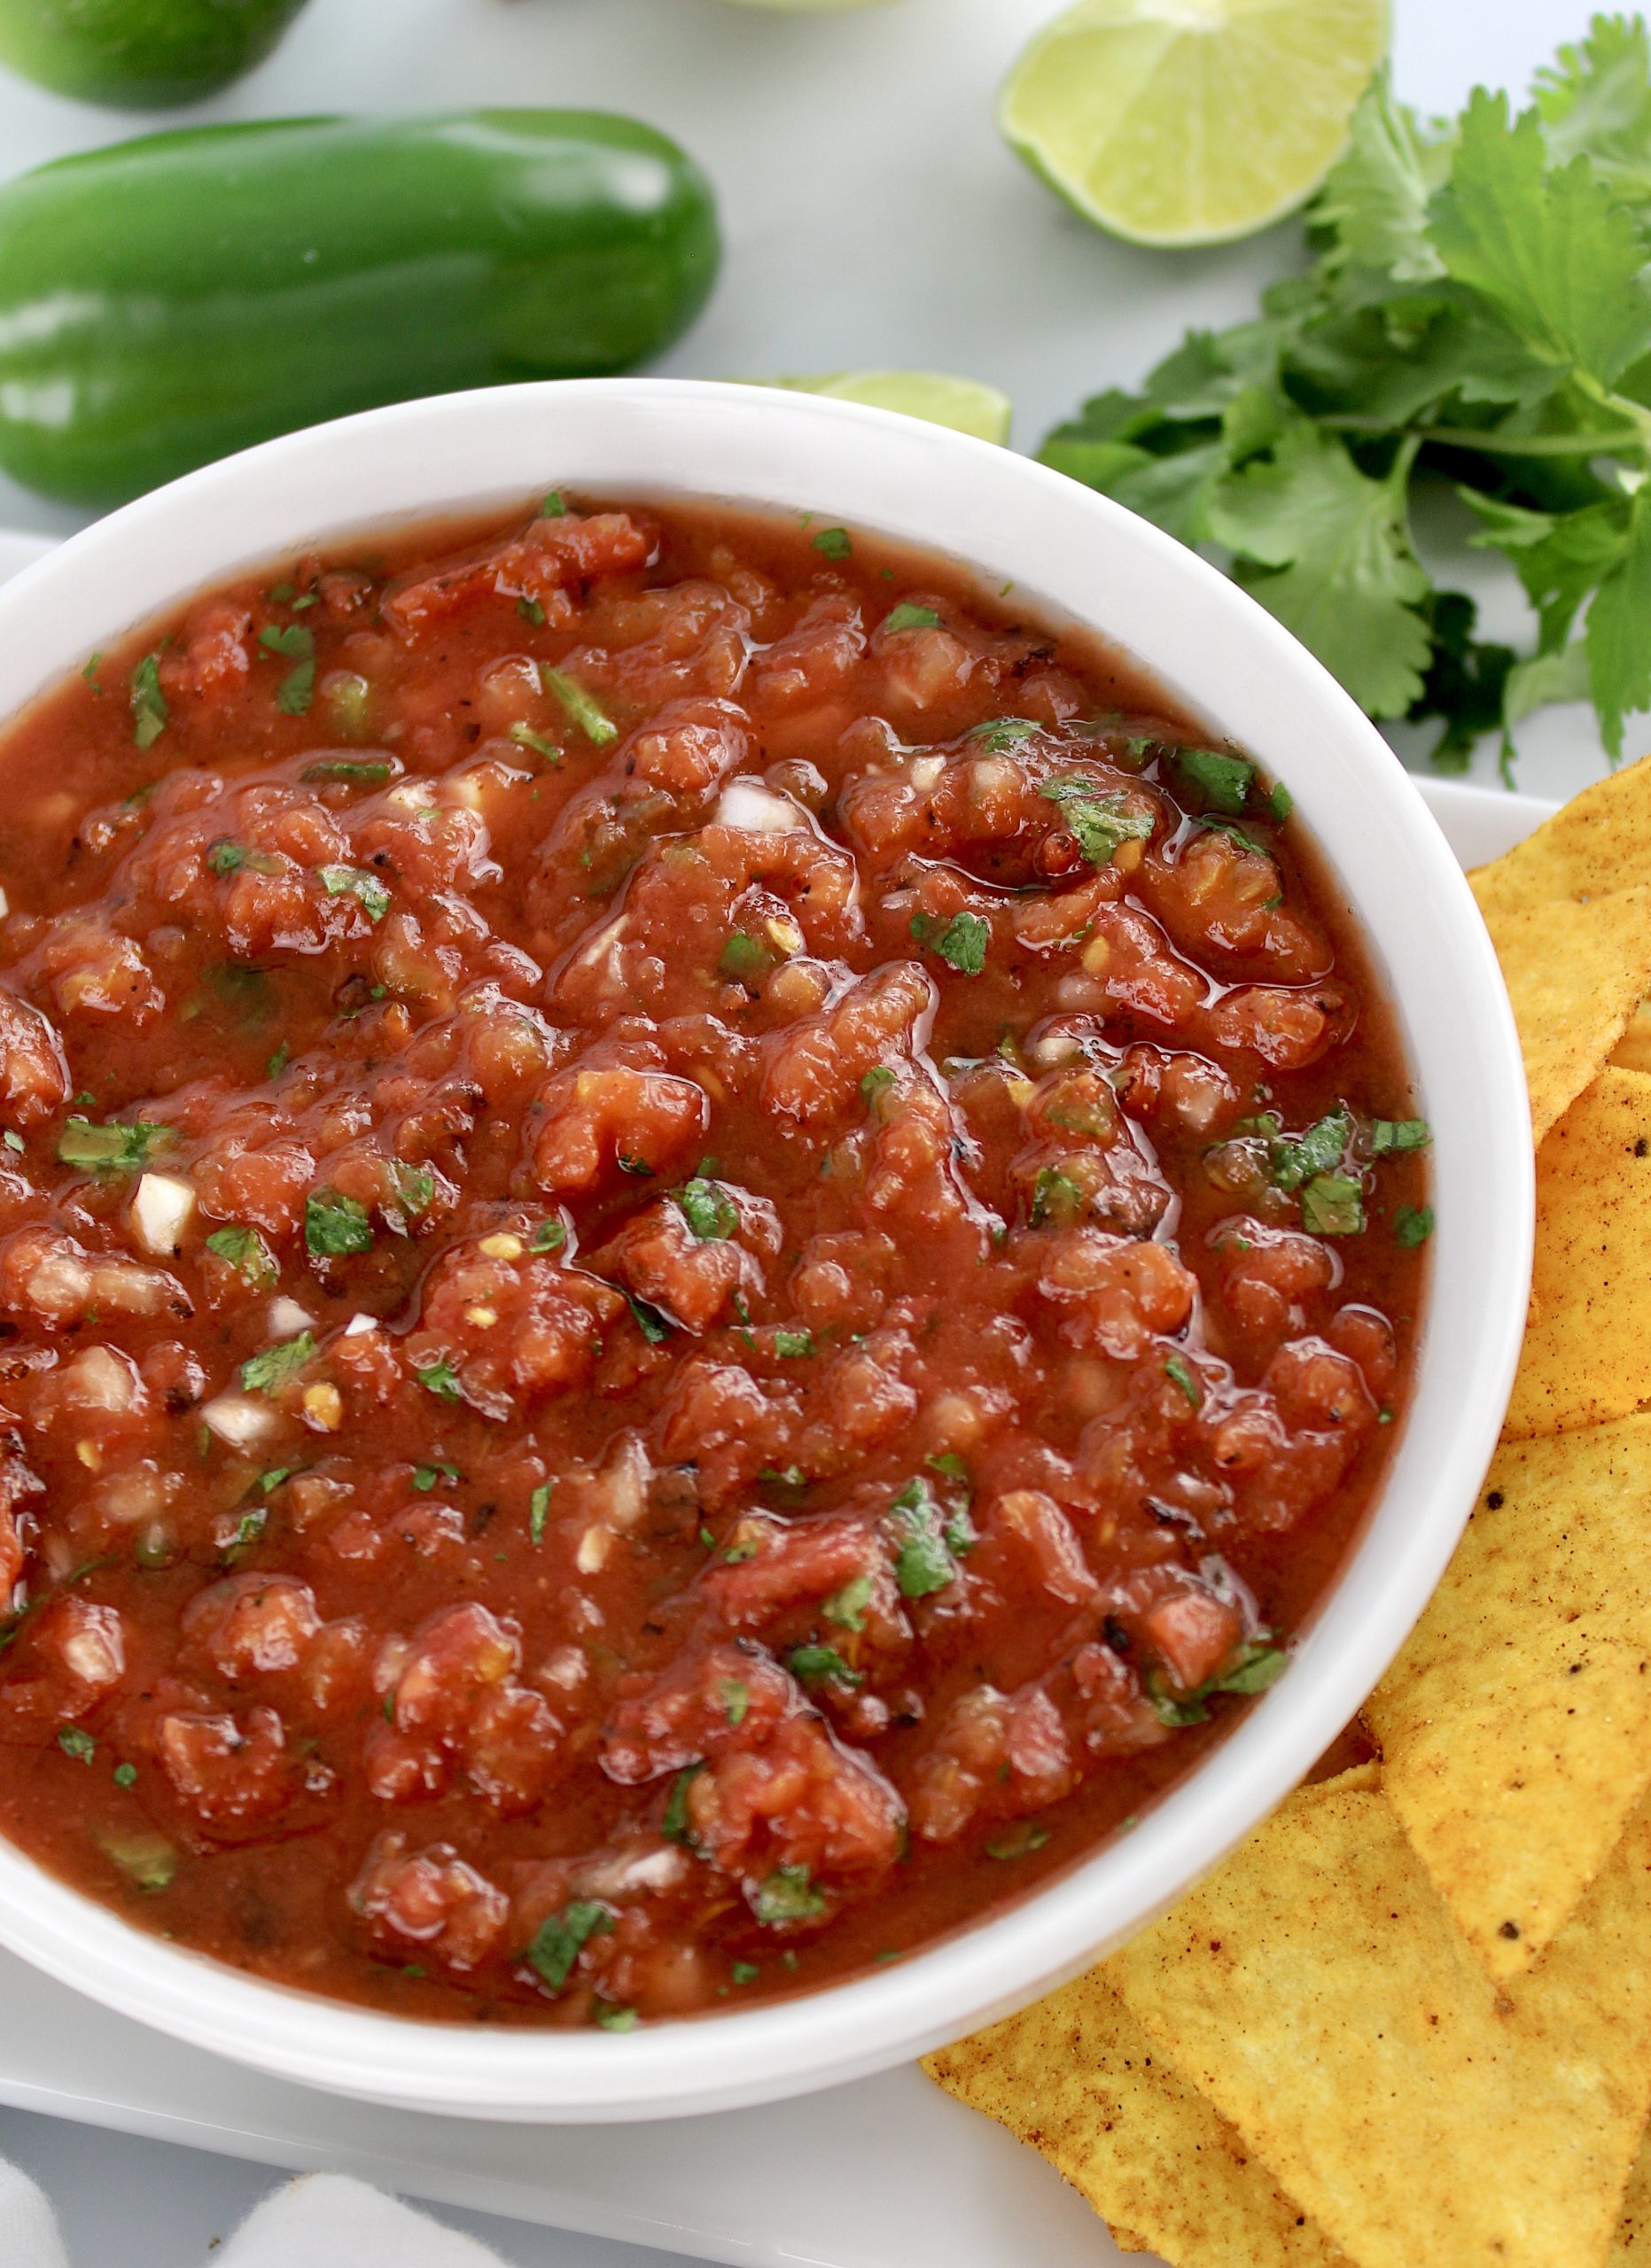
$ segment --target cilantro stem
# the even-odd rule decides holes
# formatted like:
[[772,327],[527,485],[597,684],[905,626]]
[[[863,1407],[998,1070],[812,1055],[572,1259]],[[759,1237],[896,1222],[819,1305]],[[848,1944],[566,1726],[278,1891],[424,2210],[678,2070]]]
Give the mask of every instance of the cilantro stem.
[[[1408,436],[1419,443],[1462,448],[1489,454],[1534,458],[1587,456],[1645,447],[1651,435],[1626,427],[1612,432],[1506,437],[1496,431],[1424,424],[1408,427]],[[1393,429],[1390,421],[1377,417],[1346,414],[1321,416],[1316,422],[1326,429],[1351,434],[1390,434]]]

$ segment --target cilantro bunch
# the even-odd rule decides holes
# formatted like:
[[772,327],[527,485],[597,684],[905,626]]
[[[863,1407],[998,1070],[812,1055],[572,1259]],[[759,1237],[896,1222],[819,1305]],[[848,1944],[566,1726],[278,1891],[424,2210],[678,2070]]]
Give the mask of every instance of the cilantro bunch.
[[[1532,106],[1512,118],[1506,97],[1477,89],[1457,120],[1426,124],[1394,100],[1384,76],[1370,87],[1355,117],[1349,147],[1307,212],[1310,269],[1266,292],[1259,316],[1218,333],[1192,332],[1133,394],[1110,390],[1047,439],[1042,460],[1117,499],[1188,543],[1226,552],[1234,577],[1319,656],[1374,718],[1441,718],[1435,764],[1460,770],[1482,732],[1511,727],[1546,702],[1591,697],[1613,763],[1622,753],[1625,715],[1651,705],[1651,48],[1643,19],[1600,17],[1538,77]],[[1452,482],[1474,517],[1473,542],[1505,554],[1538,617],[1534,651],[1525,655],[1476,639],[1473,602],[1434,585],[1414,547],[1409,517],[1415,481],[1428,474]]]

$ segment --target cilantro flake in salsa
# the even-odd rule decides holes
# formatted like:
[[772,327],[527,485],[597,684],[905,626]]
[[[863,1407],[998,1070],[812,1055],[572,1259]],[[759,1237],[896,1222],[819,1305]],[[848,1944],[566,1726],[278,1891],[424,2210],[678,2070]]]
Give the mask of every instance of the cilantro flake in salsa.
[[94,1899],[254,1975],[413,2016],[617,2031],[815,1987],[933,1941],[1139,1819],[1278,1678],[1359,1531],[1403,1423],[1431,1251],[1430,1136],[1383,1000],[1280,780],[1188,723],[1102,644],[1024,617],[952,566],[831,525],[551,493],[509,524],[424,530],[207,593],[61,686],[1,737],[0,941],[0,1830]]

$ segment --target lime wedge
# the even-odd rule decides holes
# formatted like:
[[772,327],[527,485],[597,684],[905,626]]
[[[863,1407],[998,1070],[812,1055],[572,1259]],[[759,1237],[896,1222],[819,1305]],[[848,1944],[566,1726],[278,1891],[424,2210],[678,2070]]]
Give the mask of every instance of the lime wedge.
[[1014,66],[1000,97],[999,125],[1012,148],[1092,222],[1133,242],[1159,246],[1207,245],[1251,234],[1300,205],[1317,187],[1343,147],[1353,107],[1388,47],[1388,0],[1080,0],[1033,40]]
[[1009,398],[994,387],[970,379],[930,372],[883,370],[844,372],[814,377],[792,377],[748,382],[832,397],[899,412],[1000,445],[1008,442],[1012,410]]

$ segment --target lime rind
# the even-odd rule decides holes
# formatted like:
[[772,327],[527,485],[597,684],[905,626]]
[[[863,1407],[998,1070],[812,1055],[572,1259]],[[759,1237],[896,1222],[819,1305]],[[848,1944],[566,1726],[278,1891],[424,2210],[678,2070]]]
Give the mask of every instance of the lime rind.
[[895,370],[859,370],[745,382],[807,392],[899,412],[1001,446],[1008,443],[1013,408],[1008,395],[983,382],[938,372]]

